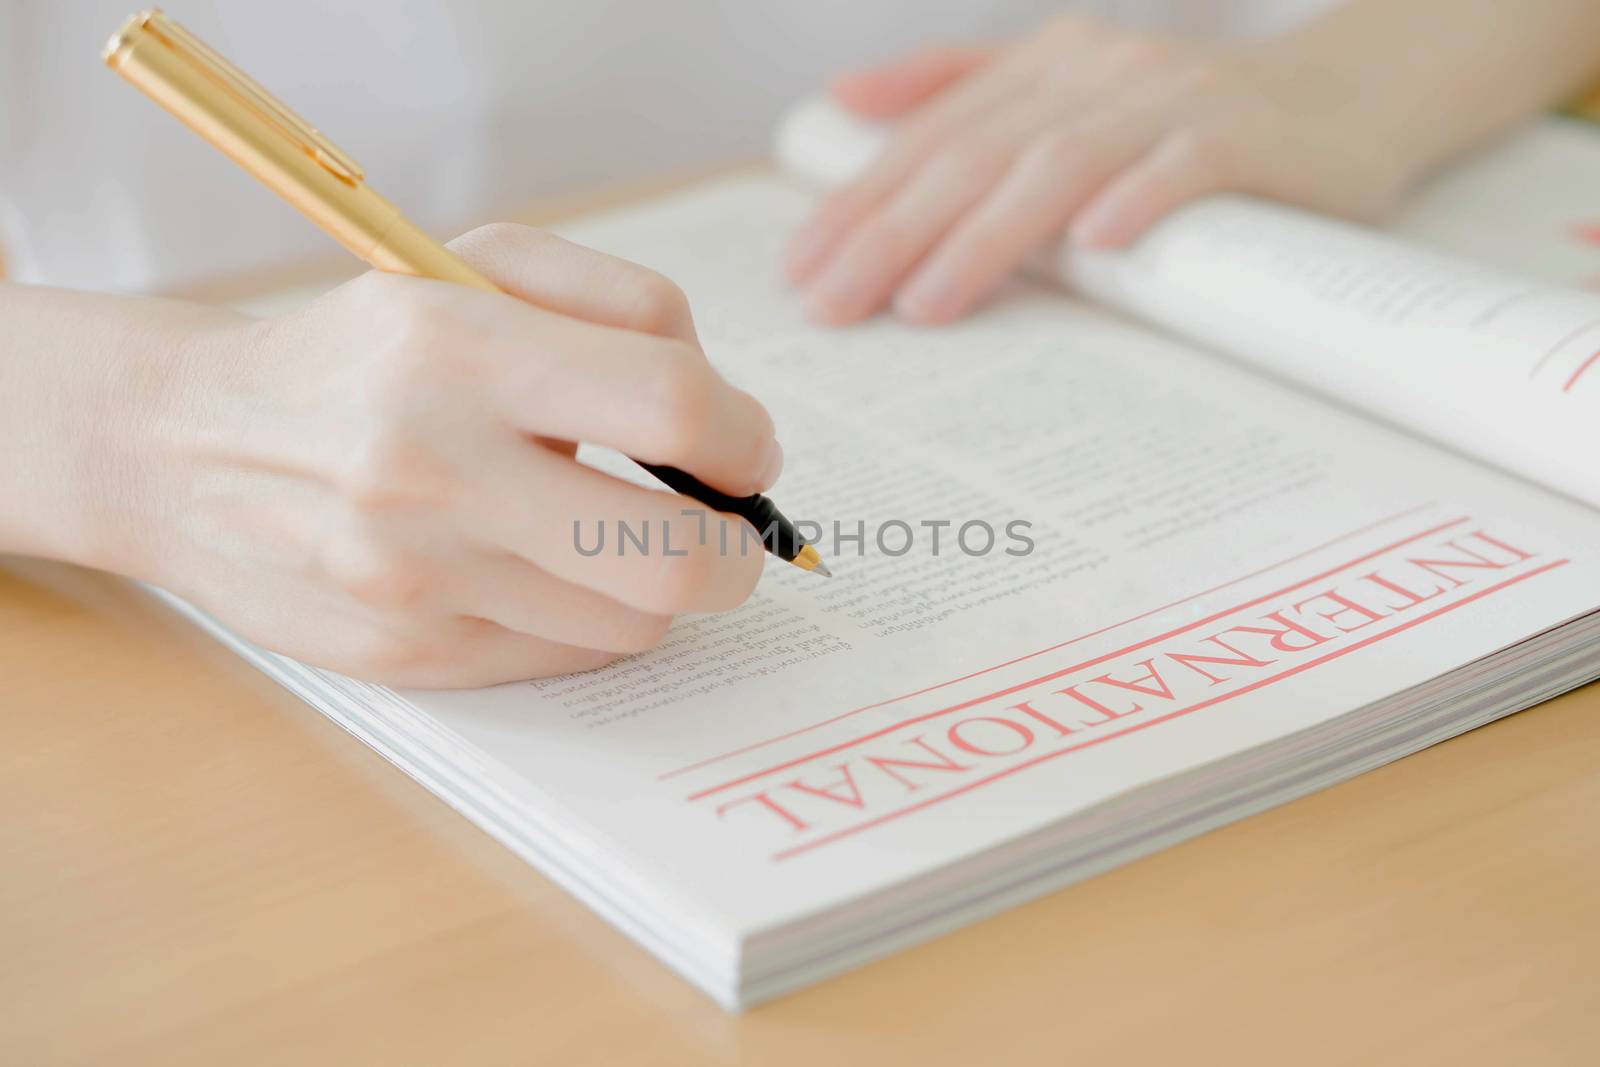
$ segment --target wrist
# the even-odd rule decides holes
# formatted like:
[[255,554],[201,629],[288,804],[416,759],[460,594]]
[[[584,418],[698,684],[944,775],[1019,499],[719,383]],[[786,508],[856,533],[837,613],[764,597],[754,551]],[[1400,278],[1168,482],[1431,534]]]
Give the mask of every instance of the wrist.
[[185,393],[197,387],[196,372],[214,335],[251,321],[226,310],[168,302],[6,286],[0,316],[12,330],[0,347],[0,445],[6,457],[0,485],[8,504],[0,521],[0,551],[51,558],[148,579],[157,577],[164,519],[182,507],[168,463],[184,417]]
[[1397,84],[1392,72],[1379,69],[1313,24],[1303,30],[1245,47],[1239,59],[1264,97],[1278,103],[1289,116],[1289,121],[1309,138],[1320,140],[1352,162],[1362,164],[1371,181],[1398,195],[1427,173],[1437,162],[1436,140],[1449,137],[1437,124],[1429,136],[1418,136],[1408,108],[1396,103],[1407,91]]
[[1493,44],[1476,38],[1469,16],[1458,26],[1450,19],[1442,26],[1414,6],[1391,12],[1379,3],[1334,6],[1326,14],[1259,46],[1266,64],[1283,83],[1314,99],[1321,114],[1333,116],[1351,135],[1351,148],[1382,164],[1406,189],[1483,136],[1485,129],[1502,124],[1500,119],[1522,113],[1515,104],[1508,110],[1497,101],[1517,95],[1487,75],[1483,49]]

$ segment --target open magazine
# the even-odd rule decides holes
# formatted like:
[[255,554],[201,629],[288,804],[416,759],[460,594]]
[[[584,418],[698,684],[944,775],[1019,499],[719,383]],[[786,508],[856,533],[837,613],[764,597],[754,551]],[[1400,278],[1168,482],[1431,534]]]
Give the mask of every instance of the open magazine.
[[[681,619],[659,648],[594,672],[475,691],[400,692],[331,675],[217,634],[729,1007],[745,1006],[1402,756],[1600,677],[1600,296],[1463,261],[1382,234],[1242,198],[1217,198],[1183,209],[1127,253],[1047,257],[977,317],[926,330],[883,319],[841,332],[810,327],[776,272],[779,246],[813,201],[815,180],[836,181],[871,157],[877,134],[813,106],[796,114],[780,139],[788,173],[727,179],[565,227],[567,236],[663,270],[687,289],[711,360],[772,409],[790,458],[779,492],[786,513],[810,521],[836,576],[828,583],[773,562],[751,602],[728,614]],[[584,452],[591,463],[626,473],[611,455]],[[1600,180],[1600,146],[1584,158]]]

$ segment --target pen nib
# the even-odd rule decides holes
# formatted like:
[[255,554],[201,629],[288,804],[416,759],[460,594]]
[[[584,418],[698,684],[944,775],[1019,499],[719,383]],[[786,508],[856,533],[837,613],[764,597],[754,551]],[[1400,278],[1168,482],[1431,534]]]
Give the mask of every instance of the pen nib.
[[824,577],[832,577],[832,572],[823,561],[820,555],[813,546],[805,545],[793,560],[794,565],[810,572],[818,574]]

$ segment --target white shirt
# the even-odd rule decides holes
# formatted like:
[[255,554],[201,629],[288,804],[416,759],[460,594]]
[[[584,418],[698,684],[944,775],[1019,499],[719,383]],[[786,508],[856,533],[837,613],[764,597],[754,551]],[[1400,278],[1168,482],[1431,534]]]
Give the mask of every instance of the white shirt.
[[[1064,6],[1044,0],[681,0],[549,0],[539,3],[457,0],[172,2],[167,11],[321,129],[365,167],[374,187],[434,233],[452,234],[543,197],[760,156],[781,109],[836,70],[879,60],[931,41],[1018,34]],[[10,279],[83,288],[154,292],[210,277],[318,255],[328,238],[101,64],[98,50],[134,7],[135,0],[11,0],[0,7],[0,242]],[[1317,0],[1102,0],[1075,5],[1137,26],[1247,36],[1272,31],[1319,5]]]

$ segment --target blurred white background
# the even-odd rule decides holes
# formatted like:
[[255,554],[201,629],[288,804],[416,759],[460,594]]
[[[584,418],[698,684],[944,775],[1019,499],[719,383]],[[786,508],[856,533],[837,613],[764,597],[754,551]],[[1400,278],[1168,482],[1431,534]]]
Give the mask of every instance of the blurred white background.
[[[535,202],[761,156],[777,118],[791,101],[818,88],[830,72],[888,57],[928,42],[1016,34],[1069,7],[1152,28],[1232,37],[1267,33],[1308,13],[1320,0],[1107,0],[1067,3],[1038,0],[508,0],[276,0],[171,1],[169,13],[299,111],[363,164],[375,188],[436,232],[447,235]],[[331,252],[328,239],[100,64],[99,49],[139,0],[0,0],[0,244],[14,279],[98,289],[154,290]]]

